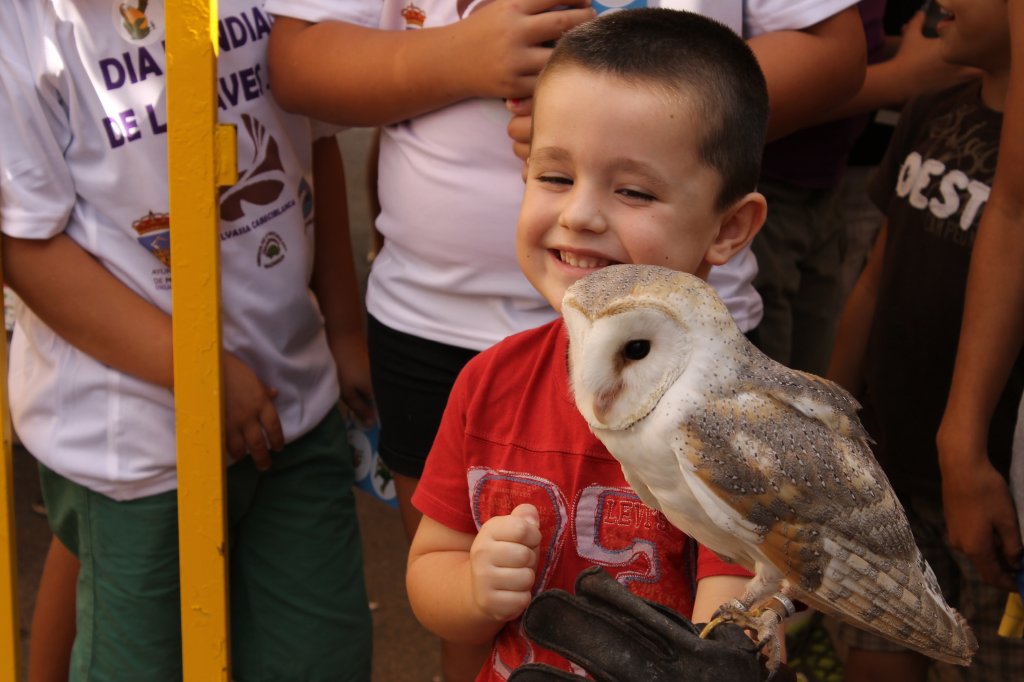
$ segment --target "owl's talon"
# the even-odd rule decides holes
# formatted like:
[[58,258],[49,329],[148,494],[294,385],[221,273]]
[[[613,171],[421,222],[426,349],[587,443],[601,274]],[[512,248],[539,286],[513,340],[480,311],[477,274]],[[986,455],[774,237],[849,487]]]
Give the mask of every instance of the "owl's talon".
[[795,613],[795,607],[792,601],[782,594],[776,594],[772,598],[755,608],[748,611],[745,605],[738,600],[734,599],[718,608],[712,618],[699,635],[701,639],[706,639],[713,629],[726,622],[730,622],[755,633],[757,638],[757,647],[759,651],[767,648],[767,660],[766,665],[770,679],[780,665],[782,652],[781,643],[776,633],[778,625],[787,617]]
[[699,635],[699,639],[707,639],[711,632],[717,627],[728,621],[724,618],[720,617],[714,617],[704,626]]
[[703,628],[699,636],[702,639],[707,639],[711,632],[717,627],[728,622],[735,622],[737,615],[746,613],[747,607],[739,600],[734,598],[727,603],[722,605],[712,614],[712,618]]

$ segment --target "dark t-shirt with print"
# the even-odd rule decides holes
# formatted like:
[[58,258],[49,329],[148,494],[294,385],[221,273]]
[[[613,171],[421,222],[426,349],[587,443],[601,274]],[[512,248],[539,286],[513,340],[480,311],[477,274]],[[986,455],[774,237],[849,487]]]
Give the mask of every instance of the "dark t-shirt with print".
[[[919,97],[905,108],[891,144],[870,189],[873,200],[888,217],[888,233],[880,292],[869,341],[863,419],[876,442],[875,453],[898,492],[939,498],[941,489],[935,438],[948,395],[960,329],[971,249],[995,171],[1002,115],[981,105],[980,84],[976,82]],[[1008,473],[1013,428],[1024,379],[1024,365],[1019,357],[990,429],[990,456],[999,472]]]

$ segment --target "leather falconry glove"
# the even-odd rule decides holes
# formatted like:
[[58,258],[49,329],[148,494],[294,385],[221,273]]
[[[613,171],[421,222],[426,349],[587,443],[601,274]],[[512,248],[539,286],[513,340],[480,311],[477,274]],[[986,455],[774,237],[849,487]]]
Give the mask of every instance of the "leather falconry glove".
[[[585,669],[598,682],[761,682],[765,674],[756,645],[737,625],[725,624],[713,630],[708,639],[699,639],[700,628],[670,608],[637,597],[598,566],[581,571],[577,578],[574,595],[559,589],[546,590],[535,597],[523,616],[525,632],[531,640],[561,655]],[[544,664],[533,663],[518,667],[512,674],[508,682],[580,682],[581,678]],[[775,682],[795,679],[783,665],[774,677]]]

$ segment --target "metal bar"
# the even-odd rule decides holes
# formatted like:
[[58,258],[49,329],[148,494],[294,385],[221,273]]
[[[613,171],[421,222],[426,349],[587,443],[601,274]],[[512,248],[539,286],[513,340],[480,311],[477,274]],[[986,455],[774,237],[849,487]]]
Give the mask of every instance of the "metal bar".
[[[12,430],[9,413],[7,374],[8,361],[6,332],[0,340],[0,435],[2,442],[0,453],[0,552],[4,553],[0,561],[0,663],[0,680],[18,681],[21,668],[20,623],[18,603],[16,531],[14,513],[14,490],[12,444]],[[0,282],[3,281],[2,262],[0,258]]]
[[180,551],[183,670],[184,680],[228,680],[230,663],[223,442],[223,423],[219,300],[218,179],[232,174],[216,160],[223,155],[218,140],[233,139],[229,133],[217,132],[216,80],[217,40],[217,0],[180,0],[167,4],[166,23],[168,129],[173,290],[173,333],[178,462],[179,540]]

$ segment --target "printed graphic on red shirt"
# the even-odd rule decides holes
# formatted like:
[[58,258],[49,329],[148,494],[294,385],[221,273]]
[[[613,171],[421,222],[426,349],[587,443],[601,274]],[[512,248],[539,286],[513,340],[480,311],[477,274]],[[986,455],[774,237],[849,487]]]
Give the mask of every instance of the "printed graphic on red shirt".
[[[527,503],[534,505],[539,513],[542,536],[533,592],[538,593],[551,586],[569,589],[580,569],[593,565],[601,565],[620,582],[642,597],[671,606],[684,613],[692,611],[691,585],[680,577],[685,573],[682,557],[685,541],[661,513],[648,507],[627,487],[612,487],[596,484],[585,486],[573,500],[568,500],[555,482],[534,474],[498,470],[486,467],[474,467],[467,472],[474,521],[478,528],[493,516],[507,515],[517,506]],[[503,678],[520,665],[536,660],[537,652],[521,631],[521,619],[502,630],[497,639],[493,662],[495,671]]]

